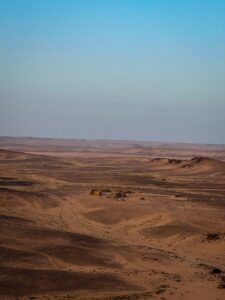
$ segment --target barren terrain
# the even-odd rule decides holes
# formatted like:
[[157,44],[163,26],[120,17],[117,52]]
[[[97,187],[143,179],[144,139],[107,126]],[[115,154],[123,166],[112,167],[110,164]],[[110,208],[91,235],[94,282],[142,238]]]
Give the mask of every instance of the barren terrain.
[[0,143],[0,299],[144,299],[221,300],[225,299],[225,145],[195,145],[152,142],[137,142],[41,139],[1,137]]

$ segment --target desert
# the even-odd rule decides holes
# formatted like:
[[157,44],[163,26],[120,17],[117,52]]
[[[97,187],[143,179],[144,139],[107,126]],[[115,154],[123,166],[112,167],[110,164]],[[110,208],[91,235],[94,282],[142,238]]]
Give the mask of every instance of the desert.
[[130,141],[71,140],[0,137],[0,299],[144,299],[223,300],[225,296],[225,145],[207,145]]
[[0,300],[225,300],[225,9],[225,0],[43,0],[0,0]]

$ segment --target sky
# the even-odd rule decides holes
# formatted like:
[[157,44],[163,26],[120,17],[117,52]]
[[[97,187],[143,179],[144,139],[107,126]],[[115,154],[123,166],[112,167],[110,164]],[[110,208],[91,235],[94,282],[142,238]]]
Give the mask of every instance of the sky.
[[225,0],[82,0],[0,0],[0,136],[22,136],[45,137],[140,140],[203,143],[225,143]]

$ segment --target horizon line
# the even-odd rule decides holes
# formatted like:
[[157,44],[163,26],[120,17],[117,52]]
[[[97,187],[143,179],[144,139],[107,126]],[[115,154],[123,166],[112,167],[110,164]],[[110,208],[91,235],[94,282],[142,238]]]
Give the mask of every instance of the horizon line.
[[124,139],[100,138],[75,138],[55,137],[28,136],[18,135],[20,136],[8,135],[0,135],[0,139],[3,138],[19,138],[36,139],[55,140],[75,140],[94,141],[98,141],[105,142],[109,141],[116,142],[140,142],[155,143],[159,143],[168,144],[166,143],[175,144],[180,144],[199,145],[218,145],[225,146],[225,143],[209,143],[211,142],[206,143],[198,142],[200,143],[194,142],[185,142],[165,141],[156,140],[130,139]]

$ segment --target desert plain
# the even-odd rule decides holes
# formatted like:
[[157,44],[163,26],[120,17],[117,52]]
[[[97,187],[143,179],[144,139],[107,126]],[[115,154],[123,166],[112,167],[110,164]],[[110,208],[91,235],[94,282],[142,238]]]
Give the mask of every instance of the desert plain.
[[0,137],[0,299],[104,299],[217,300],[225,300],[225,145],[207,145],[130,141],[70,140]]

